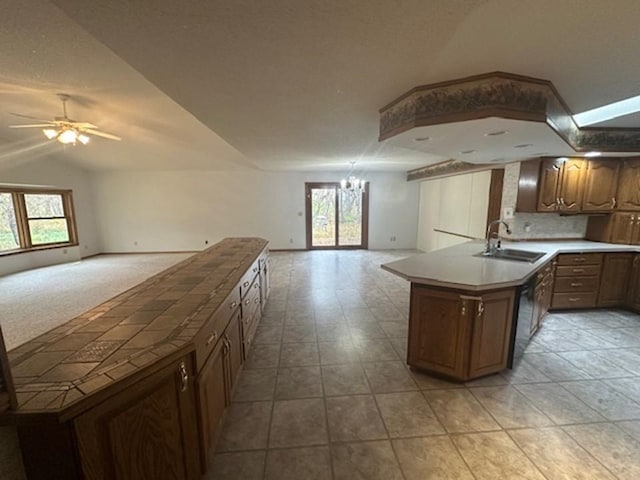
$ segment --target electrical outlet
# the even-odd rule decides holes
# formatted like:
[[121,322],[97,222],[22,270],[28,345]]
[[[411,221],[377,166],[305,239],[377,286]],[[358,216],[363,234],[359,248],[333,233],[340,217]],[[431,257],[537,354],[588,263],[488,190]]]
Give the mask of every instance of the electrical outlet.
[[514,209],[511,207],[505,207],[503,210],[503,218],[504,220],[513,219],[514,217]]
[[524,231],[527,233],[531,232],[532,224],[528,222],[525,222],[524,225]]

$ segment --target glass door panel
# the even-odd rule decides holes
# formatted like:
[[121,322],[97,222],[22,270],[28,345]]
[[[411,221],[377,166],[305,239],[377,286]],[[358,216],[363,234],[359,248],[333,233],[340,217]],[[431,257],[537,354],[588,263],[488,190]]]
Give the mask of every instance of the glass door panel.
[[312,188],[311,191],[311,243],[312,247],[331,247],[336,246],[336,187],[330,187],[328,188]]
[[358,246],[362,245],[362,204],[363,196],[361,192],[347,191],[338,188],[339,195],[338,210],[339,213],[338,218],[338,246]]

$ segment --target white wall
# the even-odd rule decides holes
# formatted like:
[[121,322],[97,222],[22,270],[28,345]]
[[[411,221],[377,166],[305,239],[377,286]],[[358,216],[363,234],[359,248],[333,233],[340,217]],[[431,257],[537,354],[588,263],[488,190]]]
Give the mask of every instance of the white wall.
[[59,248],[41,251],[20,253],[0,257],[0,275],[60,263],[75,261],[81,258],[101,252],[101,246],[98,235],[97,226],[94,215],[92,188],[90,174],[86,171],[56,158],[44,158],[0,171],[0,184],[41,186],[72,190],[78,231],[79,247]]
[[[485,235],[491,177],[491,171],[483,171],[424,181],[420,183],[419,218],[417,248],[426,252],[468,241],[465,237],[455,235],[455,234],[481,238]],[[435,229],[442,230],[450,233],[436,232]]]
[[[236,172],[187,171],[94,172],[93,179],[96,213],[104,252],[199,250],[205,247],[205,239],[211,244],[227,236],[259,236],[269,240],[273,249],[302,249],[306,248],[305,219],[305,182],[339,181],[345,173]],[[406,182],[405,173],[368,173],[366,177],[370,184],[369,249],[415,248],[417,233],[418,185]],[[396,241],[389,240],[395,235]]]

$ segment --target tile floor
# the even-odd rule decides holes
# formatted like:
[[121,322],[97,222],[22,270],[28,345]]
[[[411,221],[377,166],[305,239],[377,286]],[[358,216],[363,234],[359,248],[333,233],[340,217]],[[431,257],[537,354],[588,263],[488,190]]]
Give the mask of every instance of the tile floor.
[[379,264],[411,253],[345,251],[272,254],[272,290],[268,306],[240,380],[207,478],[243,480],[264,479],[408,480],[443,479],[640,479],[640,316],[620,311],[595,311],[548,315],[543,329],[531,342],[514,370],[462,385],[440,380],[409,370],[405,364],[409,284],[379,269]]

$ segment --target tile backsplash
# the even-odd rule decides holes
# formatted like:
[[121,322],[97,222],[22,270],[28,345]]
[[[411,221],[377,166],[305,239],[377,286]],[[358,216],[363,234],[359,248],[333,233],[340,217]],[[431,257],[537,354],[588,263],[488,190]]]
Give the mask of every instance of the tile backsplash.
[[[507,235],[502,226],[500,234],[507,238],[516,240],[539,239],[584,238],[588,217],[587,215],[562,215],[551,213],[521,213],[515,212],[513,219],[506,220],[512,230],[512,235]],[[501,209],[502,213],[506,207],[515,209],[517,198],[520,162],[505,165],[504,182]],[[528,225],[530,231],[525,231]]]

